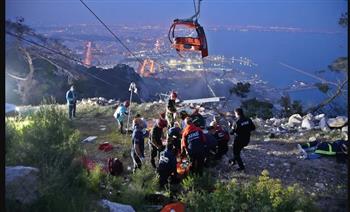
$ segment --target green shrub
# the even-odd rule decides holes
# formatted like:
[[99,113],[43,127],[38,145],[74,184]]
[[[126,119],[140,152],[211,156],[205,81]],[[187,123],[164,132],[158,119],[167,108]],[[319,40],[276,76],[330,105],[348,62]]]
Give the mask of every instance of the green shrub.
[[245,83],[239,82],[230,89],[230,93],[233,94],[237,95],[239,97],[243,98],[247,97],[247,93],[251,92],[250,91],[251,84],[249,82]]
[[294,114],[303,114],[303,110],[301,102],[296,100],[291,101],[291,99],[289,95],[285,95],[280,98],[279,101],[278,101],[282,108],[282,109],[281,113],[282,117],[288,117]]
[[204,172],[202,176],[200,176],[196,174],[192,174],[183,179],[181,183],[182,186],[184,191],[197,190],[210,191],[214,188],[215,180],[210,173],[211,172]]
[[269,102],[265,101],[257,100],[256,98],[252,98],[242,102],[241,106],[244,111],[245,115],[248,117],[259,117],[265,119],[267,119],[273,117],[273,111],[272,113],[273,105],[273,104]]
[[205,192],[199,189],[195,190],[191,190],[185,193],[181,196],[181,200],[186,203],[191,211],[260,211],[295,211],[299,210],[306,211],[317,211],[310,198],[306,197],[304,192],[300,189],[298,185],[288,186],[287,188],[283,187],[280,180],[270,178],[267,171],[263,171],[262,175],[258,178],[244,184],[238,184],[235,178],[228,183],[215,183],[215,189],[212,193]]
[[41,106],[36,112],[26,117],[13,117],[5,119],[6,129],[6,153],[5,157],[6,165],[22,165],[31,166],[39,168],[39,173],[40,185],[39,189],[40,197],[38,201],[30,206],[24,206],[8,201],[6,205],[7,211],[73,211],[89,211],[92,206],[91,201],[94,195],[86,188],[79,178],[84,170],[79,163],[74,163],[75,159],[80,157],[79,139],[80,140],[79,132],[74,129],[67,118],[66,112],[54,105]]
[[123,185],[121,188],[120,196],[118,196],[114,199],[111,200],[113,201],[131,205],[136,209],[141,207],[146,204],[145,197],[150,194],[154,194],[158,187],[158,177],[153,168],[148,164],[146,164],[142,166],[142,168],[137,170],[131,177],[131,181],[127,184]]

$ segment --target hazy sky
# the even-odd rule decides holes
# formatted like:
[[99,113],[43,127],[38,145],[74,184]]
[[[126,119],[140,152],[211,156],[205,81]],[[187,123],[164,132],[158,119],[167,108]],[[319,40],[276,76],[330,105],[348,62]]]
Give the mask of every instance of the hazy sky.
[[[203,0],[201,10],[202,10],[199,22],[203,25],[211,26],[216,25],[239,25],[290,26],[310,29],[339,30],[340,28],[337,23],[341,13],[347,11],[347,7],[348,1],[344,0]],[[193,4],[192,0],[84,0],[98,16],[108,24],[128,24],[132,25],[139,24],[158,24],[166,26],[175,18],[186,18],[190,16],[194,13]],[[45,24],[68,24],[91,23],[98,24],[98,22],[86,8],[81,4],[79,0],[6,0],[6,19],[13,19],[17,16],[21,16],[25,18],[25,22],[30,25]]]

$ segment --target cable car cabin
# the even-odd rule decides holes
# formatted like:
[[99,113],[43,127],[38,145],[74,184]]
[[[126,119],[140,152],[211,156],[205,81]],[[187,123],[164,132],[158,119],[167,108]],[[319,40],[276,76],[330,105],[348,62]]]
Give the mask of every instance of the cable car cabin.
[[[183,20],[175,19],[171,27],[170,28],[168,37],[173,46],[178,52],[185,51],[201,51],[202,57],[203,58],[207,56],[208,56],[208,48],[205,33],[203,27],[199,25],[197,21],[187,21]],[[195,29],[197,33],[197,37],[176,37],[175,34],[175,27],[179,25],[184,26],[191,29]]]

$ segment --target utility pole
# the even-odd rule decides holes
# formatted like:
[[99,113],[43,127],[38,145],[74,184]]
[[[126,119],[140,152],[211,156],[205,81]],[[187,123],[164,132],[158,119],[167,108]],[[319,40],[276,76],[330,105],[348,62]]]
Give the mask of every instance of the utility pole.
[[127,124],[126,135],[128,135],[129,124],[131,112],[131,108],[132,98],[133,93],[137,94],[137,88],[135,83],[133,82],[132,81],[129,87],[130,95],[130,97],[129,104],[130,102],[128,114]]

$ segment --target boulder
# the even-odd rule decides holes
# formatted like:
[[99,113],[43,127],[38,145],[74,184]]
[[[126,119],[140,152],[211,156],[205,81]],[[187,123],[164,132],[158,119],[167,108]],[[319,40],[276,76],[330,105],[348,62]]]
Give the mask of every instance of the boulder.
[[39,185],[39,180],[38,182],[39,175],[39,169],[33,167],[17,166],[11,167],[5,167],[5,182],[6,198],[10,200],[14,200],[20,203],[25,204],[30,204],[35,202],[39,197],[39,191],[38,193]]
[[319,114],[315,116],[314,119],[319,121],[326,116],[324,115],[326,114]]
[[263,122],[265,122],[260,118],[256,118],[252,120],[254,124],[255,125],[257,126],[255,127],[262,127],[263,126]]
[[301,127],[306,129],[309,130],[314,128],[314,124],[309,117],[305,117],[302,122]]
[[337,116],[336,118],[332,118],[328,119],[327,123],[329,127],[334,128],[338,128],[343,127],[346,123],[347,125],[348,119],[348,117],[344,116]]
[[135,210],[131,207],[133,206],[118,203],[112,202],[105,199],[103,199],[98,203],[105,208],[109,209],[110,212],[135,212]]
[[303,119],[307,118],[308,119],[311,121],[315,118],[314,117],[311,113],[309,113],[303,117]]
[[289,117],[288,121],[288,125],[291,127],[297,126],[301,124],[302,122],[302,117],[298,114],[293,114],[293,115]]
[[325,117],[324,116],[321,120],[320,119],[319,126],[321,130],[326,132],[330,131],[330,129],[327,124],[327,121]]
[[309,138],[309,141],[312,142],[317,140],[316,137],[313,136]]
[[343,128],[342,126],[342,130],[341,128],[342,132],[348,132],[348,126],[344,126]]

